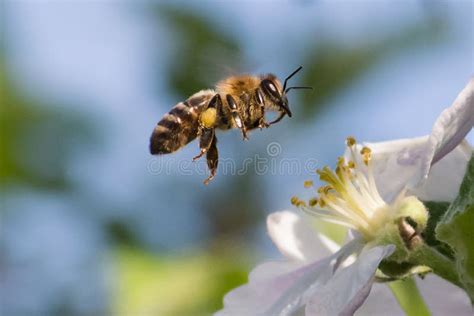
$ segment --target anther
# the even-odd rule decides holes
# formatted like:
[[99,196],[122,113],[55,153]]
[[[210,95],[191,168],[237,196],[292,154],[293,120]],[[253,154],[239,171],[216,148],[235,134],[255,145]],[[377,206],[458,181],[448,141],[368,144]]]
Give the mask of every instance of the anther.
[[356,139],[354,137],[350,136],[348,138],[347,136],[346,142],[347,146],[351,147],[355,145],[356,143]]
[[311,198],[309,201],[309,205],[312,207],[316,206],[318,204],[319,200],[318,198]]
[[322,199],[319,199],[319,204],[321,208],[324,208],[326,206],[326,202]]
[[333,189],[330,185],[327,185],[323,186],[318,189],[318,193],[321,194],[327,194]]
[[305,207],[306,205],[306,203],[304,201],[300,200],[299,200],[296,205],[298,207]]
[[313,187],[313,181],[309,180],[305,181],[304,182],[304,187],[307,188]]
[[360,152],[360,153],[363,157],[364,162],[367,166],[371,158],[371,149],[367,147],[363,147]]
[[290,201],[291,201],[291,204],[297,206],[298,202],[299,202],[299,198],[295,196],[293,196]]

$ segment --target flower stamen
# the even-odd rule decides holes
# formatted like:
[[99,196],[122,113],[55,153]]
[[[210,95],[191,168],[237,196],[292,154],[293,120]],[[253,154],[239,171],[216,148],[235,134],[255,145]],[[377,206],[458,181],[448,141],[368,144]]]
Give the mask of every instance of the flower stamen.
[[[386,217],[387,205],[380,195],[376,187],[371,165],[372,151],[369,147],[365,146],[358,151],[355,137],[348,137],[346,141],[349,157],[338,157],[336,167],[333,172],[328,166],[315,170],[321,181],[326,183],[317,189],[317,196],[310,199],[307,204],[296,197],[292,197],[292,204],[299,207],[308,214],[319,216],[324,220],[337,223],[357,230],[368,240],[373,239]],[[313,181],[304,181],[305,188],[310,188],[314,186]]]

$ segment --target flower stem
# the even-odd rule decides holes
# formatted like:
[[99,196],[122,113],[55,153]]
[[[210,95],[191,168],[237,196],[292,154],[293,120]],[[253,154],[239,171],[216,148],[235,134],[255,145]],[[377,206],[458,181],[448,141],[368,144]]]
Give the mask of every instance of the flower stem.
[[448,281],[456,285],[461,288],[464,288],[462,284],[459,279],[457,271],[455,267],[455,263],[435,249],[423,243],[417,247],[411,255],[410,262],[420,265],[424,265],[430,267],[435,274]]
[[431,315],[430,311],[418,289],[418,288],[413,278],[410,277],[403,280],[399,280],[392,282],[388,284],[390,288],[401,307],[405,312],[409,316],[427,316]]

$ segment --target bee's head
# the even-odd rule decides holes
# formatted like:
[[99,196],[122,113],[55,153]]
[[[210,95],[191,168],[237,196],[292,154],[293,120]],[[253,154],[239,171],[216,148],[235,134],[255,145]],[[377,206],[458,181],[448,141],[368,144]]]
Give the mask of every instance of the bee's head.
[[292,115],[288,105],[288,100],[284,91],[281,83],[274,75],[268,75],[260,82],[261,89],[266,98],[270,100],[270,104],[267,104],[268,107],[274,110],[286,113],[290,118]]
[[286,88],[288,80],[292,77],[299,71],[302,69],[302,65],[291,74],[285,79],[283,86],[282,86],[280,81],[273,75],[268,75],[262,79],[262,81],[260,85],[265,96],[272,101],[273,104],[277,106],[277,110],[286,114],[290,117],[293,116],[289,108],[288,100],[286,95],[290,90],[295,89],[313,89],[310,87],[292,87]]

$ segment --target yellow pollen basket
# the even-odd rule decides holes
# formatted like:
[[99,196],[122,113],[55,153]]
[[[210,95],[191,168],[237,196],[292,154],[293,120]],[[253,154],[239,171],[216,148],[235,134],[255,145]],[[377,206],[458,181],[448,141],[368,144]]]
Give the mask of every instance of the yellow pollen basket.
[[200,114],[200,121],[203,126],[207,128],[210,128],[214,127],[215,124],[217,119],[217,113],[215,108],[208,108]]

